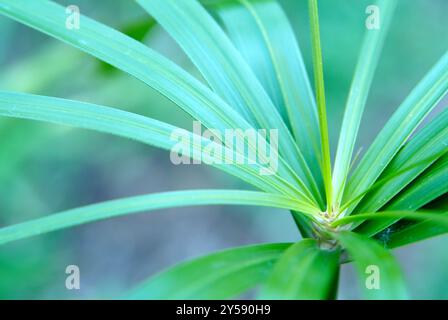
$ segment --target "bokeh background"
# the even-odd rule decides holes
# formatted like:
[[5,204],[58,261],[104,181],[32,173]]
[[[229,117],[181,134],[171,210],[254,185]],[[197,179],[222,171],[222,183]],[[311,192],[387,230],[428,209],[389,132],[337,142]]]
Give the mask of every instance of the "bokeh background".
[[[296,241],[299,235],[290,216],[286,211],[262,208],[214,206],[210,207],[174,209],[111,219],[0,246],[0,299],[48,299],[115,298],[156,272],[183,260],[224,248],[254,243]],[[206,166],[176,166],[171,164],[168,152],[116,137],[77,129],[22,120],[0,119],[0,226],[21,222],[70,208],[121,197],[164,191],[194,188],[251,188],[233,178]],[[75,99],[124,109],[191,129],[191,118],[155,91],[129,76],[79,51],[4,17],[0,17],[0,90],[10,90]],[[399,6],[387,40],[366,109],[357,148],[368,145],[392,113],[424,74],[448,48],[448,31],[446,26],[447,0],[399,0]],[[320,13],[331,140],[334,149],[350,82],[364,31],[365,9],[373,0],[320,0]],[[58,1],[62,5],[78,4],[82,13],[140,39],[199,77],[198,73],[174,41],[157,25],[153,26],[144,11],[132,0]],[[395,254],[402,264],[412,297],[426,299],[448,299],[448,237],[444,236],[396,250]],[[289,16],[309,69],[311,62],[306,0],[280,0]],[[359,298],[358,283],[352,267],[348,264],[342,268],[339,298]],[[81,272],[81,289],[69,291],[65,287],[65,267],[71,264],[79,265]]]

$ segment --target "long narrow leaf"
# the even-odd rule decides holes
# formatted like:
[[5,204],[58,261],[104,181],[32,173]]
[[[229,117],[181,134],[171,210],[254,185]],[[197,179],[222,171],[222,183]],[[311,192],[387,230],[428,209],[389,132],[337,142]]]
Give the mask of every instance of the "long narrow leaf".
[[322,51],[321,47],[319,21],[317,0],[309,0],[309,6],[312,44],[314,75],[316,96],[320,134],[322,154],[321,168],[323,176],[326,194],[327,211],[332,213],[332,192],[331,169],[331,160],[326,109],[325,93]]
[[193,190],[191,191],[183,191],[159,193],[115,200],[78,208],[54,214],[41,218],[6,227],[0,229],[0,245],[3,244],[41,234],[104,219],[125,215],[168,208],[191,206],[216,205],[246,205],[276,207],[290,209],[298,205],[295,201],[286,197],[259,192],[236,190]]
[[331,299],[334,295],[334,291],[337,286],[339,267],[339,250],[329,251],[320,249],[316,240],[308,239],[299,242],[289,247],[279,259],[274,266],[271,274],[261,292],[260,299]]
[[[152,119],[112,108],[68,100],[27,94],[0,92],[0,115],[17,118],[23,118],[55,123],[89,129],[125,137],[171,151],[178,141],[171,139],[173,132],[179,132],[177,127]],[[190,148],[190,157],[203,158],[204,163],[209,163],[256,186],[265,191],[296,195],[300,199],[297,193],[293,192],[295,188],[276,174],[270,175],[260,175],[260,164],[249,164],[246,160],[244,165],[234,163],[228,164],[227,160],[226,147],[220,154],[214,153],[208,155],[202,152],[206,146],[213,142],[200,136],[194,135],[183,129],[183,136],[187,137],[191,145],[186,147]]]
[[[399,231],[393,233],[383,240],[388,248],[395,248],[403,246],[420,241],[428,239],[434,237],[448,234],[448,228],[445,224],[440,224],[432,220],[428,220],[417,223],[407,227]],[[448,212],[443,215],[448,219]]]
[[[243,130],[250,129],[251,125],[246,121],[232,108],[203,84],[172,62],[147,47],[141,43],[115,30],[82,15],[80,17],[80,28],[74,31],[65,28],[66,17],[65,8],[51,1],[41,0],[28,1],[24,0],[0,0],[0,13],[46,33],[54,37],[78,48],[134,76],[161,93],[178,105],[196,119],[200,120],[206,127],[221,130],[236,128]],[[302,193],[309,194],[308,190],[290,169],[284,172],[290,183],[300,187]],[[279,158],[279,163],[284,164],[283,158]],[[249,145],[252,150],[256,146]]]
[[320,187],[322,186],[320,167],[320,143],[316,104],[300,49],[292,28],[286,15],[276,0],[257,0],[253,1],[239,0],[231,0],[212,7],[213,11],[217,13],[224,26],[226,31],[233,42],[242,54],[284,117],[288,121],[294,135],[295,139]]
[[338,145],[335,161],[333,175],[333,187],[335,194],[335,202],[340,203],[348,173],[351,160],[363,112],[367,99],[374,75],[388,30],[391,23],[394,11],[397,3],[396,0],[379,0],[376,4],[381,13],[381,22],[380,29],[367,30],[363,41],[345,109]]
[[[373,184],[416,128],[448,91],[448,53],[445,53],[438,62],[411,93],[392,116],[368,150],[351,177],[348,183],[344,197],[344,202],[349,202],[354,197],[366,190]],[[354,204],[348,213],[352,211],[355,206]]]
[[[415,171],[416,168],[426,167],[444,155],[448,153],[448,150],[443,150],[435,154],[432,154],[428,157],[423,158],[423,159],[410,165],[390,174],[383,178],[378,179],[371,187],[356,197],[352,198],[349,202],[345,203],[344,206],[340,207],[340,212],[342,212],[346,209],[350,207],[353,203],[357,203],[361,199],[367,194],[376,190],[376,189],[388,184],[405,175],[409,175],[409,172]],[[408,182],[405,182],[407,185],[412,183],[412,180]],[[384,200],[384,203],[390,200],[390,198]],[[357,213],[361,210],[355,210],[354,213]]]
[[363,220],[381,220],[383,219],[390,220],[390,218],[395,219],[401,219],[403,218],[415,220],[430,220],[436,224],[445,225],[445,227],[448,227],[448,216],[443,215],[439,212],[427,211],[382,211],[378,212],[368,213],[363,213],[355,215],[344,217],[333,222],[332,225],[334,227],[351,223],[355,221]]
[[[448,192],[448,153],[436,162],[414,181],[412,185],[401,193],[389,204],[383,209],[389,211],[406,210],[416,210],[442,195]],[[391,225],[400,219],[392,218],[379,221],[371,221],[361,225],[356,230],[356,231],[369,236],[372,236]]]
[[[428,167],[442,155],[448,151],[448,109],[446,109],[434,120],[428,124],[410,141],[404,147],[394,158],[379,179],[388,181],[367,194],[356,208],[354,212],[373,212],[379,209],[411,182]],[[404,168],[413,168],[401,174],[397,174]]]
[[[253,109],[246,102],[248,98],[244,94],[249,95],[254,93],[241,93],[241,87],[246,85],[243,73],[248,69],[238,53],[213,19],[197,1],[193,0],[176,1],[170,0],[163,1],[143,0],[136,1],[163,26],[183,49],[193,62],[213,89],[217,93],[248,120],[256,128],[258,123],[255,114],[260,111]],[[241,73],[236,73],[236,67],[242,67]],[[232,59],[232,63],[228,62]]]
[[[391,253],[382,247],[376,242],[365,237],[348,231],[343,231],[334,235],[335,237],[348,252],[352,258],[357,268],[364,296],[367,299],[407,299],[407,294],[402,275],[399,266]],[[372,282],[378,281],[378,283],[370,283],[368,276],[376,277],[376,279],[372,278]],[[377,273],[374,276],[373,272]]]
[[273,264],[291,244],[263,244],[261,245],[249,246],[226,250],[183,263],[156,275],[129,293],[125,297],[131,299],[225,299],[234,297],[264,281],[269,274]]
[[[245,61],[249,65],[259,81],[270,97],[272,101],[287,125],[291,130],[291,124],[289,120],[279,84],[276,78],[276,71],[270,56],[269,49],[266,45],[263,35],[250,11],[246,8],[241,0],[230,0],[223,1],[210,5],[201,1],[226,33]],[[251,1],[251,5],[259,5],[260,0]],[[268,0],[263,3],[274,3],[274,1]]]
[[173,0],[137,0],[139,4],[153,16],[170,34],[181,46],[190,58],[202,73],[212,88],[232,106],[239,106],[238,108],[246,117],[253,116],[262,129],[277,129],[279,135],[278,144],[280,152],[288,163],[295,171],[316,200],[320,201],[320,193],[306,161],[296,144],[286,125],[266,92],[250,68],[228,38],[225,33],[201,5],[195,0],[185,0],[181,1]]

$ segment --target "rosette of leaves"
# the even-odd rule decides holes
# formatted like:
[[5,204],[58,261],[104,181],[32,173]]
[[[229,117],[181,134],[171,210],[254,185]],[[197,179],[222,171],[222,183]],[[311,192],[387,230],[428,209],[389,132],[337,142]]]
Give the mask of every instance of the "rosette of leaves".
[[[447,211],[442,200],[448,190],[448,112],[445,108],[419,130],[421,123],[448,91],[448,53],[444,54],[398,107],[353,169],[351,165],[364,107],[396,4],[396,0],[379,0],[376,4],[381,11],[381,29],[366,31],[346,104],[335,160],[331,163],[327,123],[317,0],[309,0],[314,81],[311,85],[295,35],[282,8],[274,0],[136,0],[175,40],[201,73],[204,81],[200,81],[172,62],[135,39],[82,15],[79,30],[65,29],[66,9],[50,0],[0,0],[0,13],[67,43],[142,81],[165,96],[209,129],[277,129],[279,134],[279,169],[273,175],[259,175],[259,164],[212,165],[252,185],[258,191],[240,190],[195,190],[158,193],[111,201],[64,211],[0,229],[0,244],[111,217],[172,207],[207,205],[243,205],[275,207],[290,210],[304,239],[294,243],[271,243],[230,249],[177,265],[152,277],[125,296],[129,298],[160,299],[210,299],[234,297],[260,284],[259,297],[269,299],[333,299],[337,291],[339,268],[342,263],[353,262],[360,274],[362,284],[369,266],[375,265],[381,273],[381,287],[377,290],[364,290],[364,297],[375,299],[404,299],[407,294],[399,266],[389,250],[446,233],[448,229]],[[112,134],[169,150],[174,146],[169,134],[177,128],[167,123],[114,108],[52,97],[0,91],[0,116],[44,121]],[[200,137],[191,148],[199,150],[213,141]]]

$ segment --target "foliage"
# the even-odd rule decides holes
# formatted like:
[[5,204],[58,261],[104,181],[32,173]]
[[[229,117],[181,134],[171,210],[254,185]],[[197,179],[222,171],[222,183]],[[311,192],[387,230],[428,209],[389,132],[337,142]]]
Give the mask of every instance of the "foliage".
[[[220,169],[254,186],[260,191],[228,190],[197,190],[160,193],[112,201],[66,211],[0,229],[0,244],[101,219],[144,211],[191,205],[245,205],[277,207],[290,210],[305,239],[293,244],[267,244],[231,249],[187,262],[156,275],[129,294],[128,298],[228,298],[233,297],[261,283],[260,297],[271,299],[330,299],[335,297],[340,264],[352,259],[363,279],[366,267],[376,264],[381,271],[381,290],[365,291],[365,298],[401,299],[408,297],[399,267],[387,247],[393,248],[446,233],[448,226],[446,210],[435,208],[429,210],[424,207],[447,194],[448,111],[444,110],[417,132],[418,127],[448,91],[448,53],[444,54],[393,114],[353,170],[351,162],[365,104],[396,4],[393,0],[377,1],[382,13],[382,24],[380,30],[367,30],[357,64],[347,102],[333,170],[331,164],[317,0],[309,0],[315,91],[314,96],[300,49],[285,13],[274,0],[182,0],[141,0],[137,1],[178,43],[201,73],[206,83],[200,81],[168,59],[134,39],[85,16],[81,16],[81,28],[75,32],[65,28],[65,9],[52,1],[0,0],[0,13],[67,43],[135,77],[162,94],[209,128],[258,128],[279,130],[280,167],[273,176],[259,176],[256,165],[239,164],[234,166],[215,165]],[[94,130],[135,140],[169,150],[173,144],[169,135],[177,127],[150,118],[112,108],[75,101],[15,92],[0,92],[0,116],[29,119]],[[194,148],[210,142],[203,138]]]

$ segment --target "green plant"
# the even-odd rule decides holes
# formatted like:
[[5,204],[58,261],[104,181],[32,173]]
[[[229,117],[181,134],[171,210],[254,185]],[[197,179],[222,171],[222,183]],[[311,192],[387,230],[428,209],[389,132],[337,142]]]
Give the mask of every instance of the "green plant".
[[[251,205],[276,207],[290,210],[305,240],[292,244],[267,244],[231,249],[181,264],[157,275],[129,294],[130,298],[230,298],[263,282],[260,298],[309,299],[327,299],[335,297],[340,264],[353,261],[363,279],[368,268],[374,264],[381,272],[381,289],[363,291],[366,298],[406,298],[407,294],[398,265],[388,250],[448,232],[447,207],[435,206],[431,210],[424,208],[447,193],[448,109],[443,111],[419,131],[415,130],[448,91],[448,53],[444,54],[395,112],[355,168],[351,170],[353,151],[365,103],[395,5],[393,0],[377,1],[382,13],[381,29],[366,32],[347,102],[333,170],[331,170],[317,4],[317,0],[309,0],[316,100],[310,85],[300,50],[286,16],[274,0],[203,0],[202,5],[195,0],[137,0],[139,4],[151,14],[180,45],[202,74],[208,86],[198,80],[170,61],[139,42],[86,17],[81,16],[81,28],[75,31],[65,28],[66,15],[64,8],[50,1],[0,0],[1,13],[74,46],[139,79],[160,92],[209,128],[263,128],[279,130],[279,170],[273,175],[260,175],[257,164],[214,165],[256,187],[260,191],[226,190],[198,190],[162,193],[117,200],[71,210],[0,229],[0,244],[101,219],[150,210],[191,205]],[[75,101],[13,92],[0,92],[0,115],[63,124],[117,135],[169,150],[176,144],[169,138],[176,126],[117,109]],[[212,141],[202,138],[195,141],[194,149],[199,150]]]

